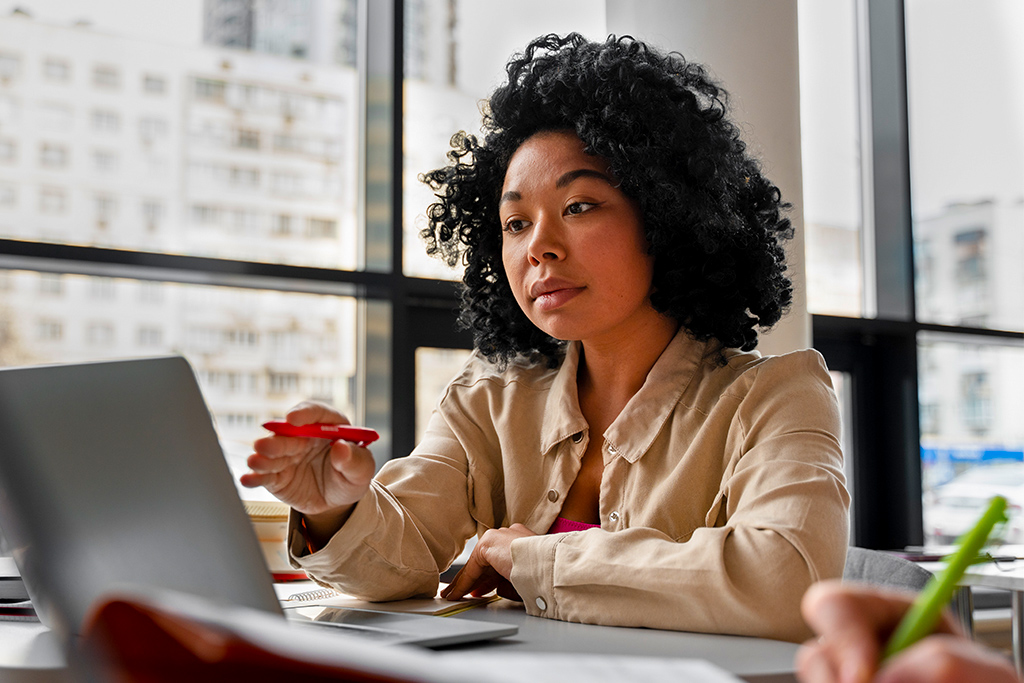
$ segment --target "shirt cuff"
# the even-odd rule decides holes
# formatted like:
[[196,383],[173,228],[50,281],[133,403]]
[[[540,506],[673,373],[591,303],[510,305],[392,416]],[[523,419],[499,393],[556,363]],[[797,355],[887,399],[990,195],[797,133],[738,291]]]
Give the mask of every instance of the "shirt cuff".
[[531,536],[514,540],[511,545],[513,566],[510,578],[511,582],[522,599],[527,613],[534,616],[558,619],[559,607],[556,601],[554,586],[554,571],[557,546],[568,537],[580,532],[571,532],[556,534]]

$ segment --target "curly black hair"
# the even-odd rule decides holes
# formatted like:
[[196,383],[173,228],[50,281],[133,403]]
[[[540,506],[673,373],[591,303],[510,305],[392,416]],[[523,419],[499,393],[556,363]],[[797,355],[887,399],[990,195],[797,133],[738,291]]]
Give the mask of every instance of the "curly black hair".
[[491,361],[503,366],[519,354],[555,363],[565,345],[537,328],[518,307],[504,271],[498,204],[507,166],[514,152],[526,140],[540,131],[569,129],[584,142],[586,152],[607,160],[625,195],[637,202],[654,261],[652,307],[676,320],[696,340],[718,339],[723,346],[751,350],[758,342],[756,327],[768,328],[779,320],[793,299],[781,241],[793,236],[780,191],[762,175],[759,163],[748,154],[737,127],[726,116],[728,95],[701,66],[676,53],[666,54],[628,36],[610,36],[603,42],[592,42],[574,33],[562,37],[552,34],[537,38],[507,63],[507,82],[495,89],[483,111],[483,141],[462,131],[452,137],[447,166],[421,175],[439,200],[427,208],[428,225],[421,232],[429,252],[453,266],[465,262],[460,323],[473,332],[476,348]]

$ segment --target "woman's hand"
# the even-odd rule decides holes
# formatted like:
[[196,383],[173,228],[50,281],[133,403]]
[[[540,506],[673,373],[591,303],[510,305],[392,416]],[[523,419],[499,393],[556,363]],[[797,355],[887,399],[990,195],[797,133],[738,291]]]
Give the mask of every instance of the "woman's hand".
[[524,525],[516,523],[507,528],[490,529],[481,536],[465,566],[457,574],[453,580],[441,593],[441,597],[455,602],[468,594],[478,597],[485,595],[495,589],[503,597],[518,601],[522,600],[510,582],[512,567],[511,544],[515,539],[537,535]]
[[[366,492],[375,472],[375,462],[369,450],[342,440],[332,442],[322,439],[273,435],[254,442],[255,453],[248,458],[247,463],[251,470],[239,479],[244,486],[252,488],[263,486],[276,497],[304,515],[309,539],[319,546],[341,527],[354,505]],[[285,417],[293,426],[316,423],[350,424],[346,417],[328,405],[306,401],[294,407]]]
[[803,645],[797,655],[798,679],[803,683],[969,683],[1020,683],[1012,666],[1004,657],[960,636],[948,614],[944,616],[937,633],[924,639],[884,662],[878,660],[889,637],[913,600],[913,596],[881,591],[865,586],[851,586],[832,581],[811,586],[802,602],[802,612],[807,622],[820,637]]

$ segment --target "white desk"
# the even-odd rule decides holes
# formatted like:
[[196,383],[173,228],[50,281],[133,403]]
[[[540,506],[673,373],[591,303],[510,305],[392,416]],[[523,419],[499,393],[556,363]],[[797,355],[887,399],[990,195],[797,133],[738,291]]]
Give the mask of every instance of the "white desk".
[[[512,623],[520,628],[516,636],[478,644],[457,647],[458,651],[479,652],[496,647],[508,652],[574,652],[610,655],[634,655],[658,657],[676,657],[707,660],[751,683],[789,683],[794,681],[793,665],[797,644],[753,638],[575,624],[528,616],[521,607],[505,600],[451,617]],[[0,622],[0,683],[39,683],[70,680],[59,645],[50,632],[37,623],[17,622]]]
[[[979,564],[968,567],[960,583],[964,586],[981,586],[1011,591],[1011,621],[1014,662],[1018,675],[1024,676],[1024,559],[1015,561]],[[1018,557],[1024,557],[1024,546],[1004,546],[992,552],[997,555],[1003,554]]]

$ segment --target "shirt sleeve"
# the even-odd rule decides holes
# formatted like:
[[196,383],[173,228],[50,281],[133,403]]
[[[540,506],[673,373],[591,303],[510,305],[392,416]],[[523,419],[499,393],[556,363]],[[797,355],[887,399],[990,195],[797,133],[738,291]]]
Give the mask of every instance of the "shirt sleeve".
[[448,567],[477,529],[469,511],[466,458],[464,449],[436,411],[428,427],[426,437],[412,455],[387,462],[372,482],[369,491],[357,504],[348,520],[323,548],[310,554],[297,514],[291,514],[288,543],[290,559],[293,565],[304,570],[319,583],[367,600],[382,601],[436,595],[440,573]]
[[512,543],[512,581],[530,614],[569,621],[745,635],[800,641],[811,635],[798,610],[802,595],[814,581],[841,576],[848,542],[848,494],[845,488],[840,447],[838,405],[823,363],[816,352],[804,352],[771,359],[758,366],[743,391],[729,389],[714,410],[723,410],[733,401],[727,445],[731,459],[704,525],[686,539],[673,539],[653,528],[599,529],[518,539]]

